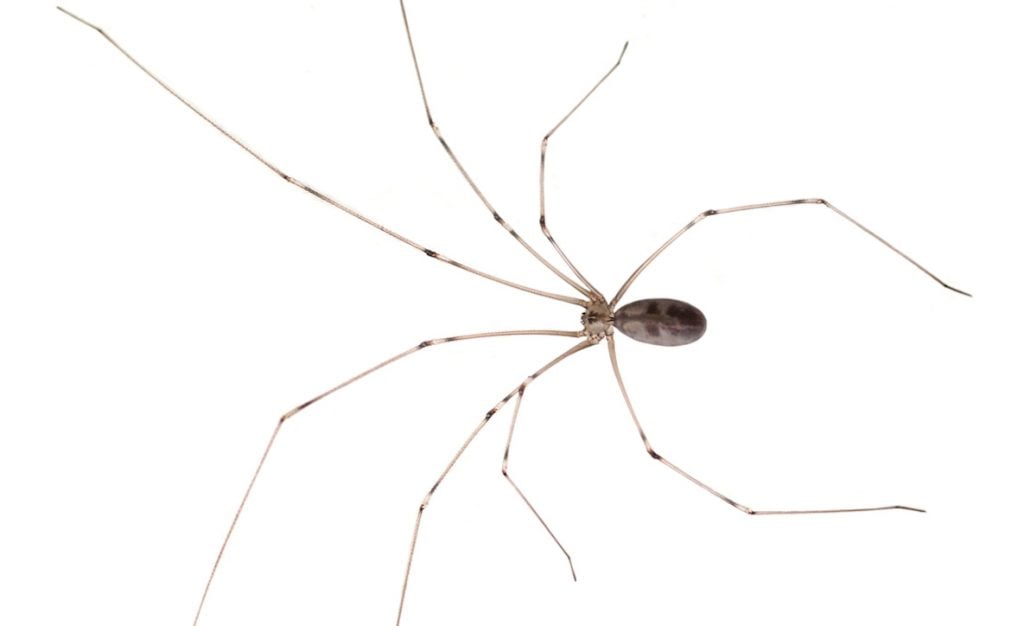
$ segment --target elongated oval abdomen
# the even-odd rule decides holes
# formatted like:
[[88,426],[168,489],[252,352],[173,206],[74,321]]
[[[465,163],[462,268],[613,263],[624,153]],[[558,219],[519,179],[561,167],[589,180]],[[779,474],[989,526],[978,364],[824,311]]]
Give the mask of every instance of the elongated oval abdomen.
[[686,302],[670,299],[646,299],[627,304],[619,308],[614,314],[614,327],[631,338],[646,343],[664,346],[675,346],[689,344],[700,338],[706,330],[706,318],[700,310]]

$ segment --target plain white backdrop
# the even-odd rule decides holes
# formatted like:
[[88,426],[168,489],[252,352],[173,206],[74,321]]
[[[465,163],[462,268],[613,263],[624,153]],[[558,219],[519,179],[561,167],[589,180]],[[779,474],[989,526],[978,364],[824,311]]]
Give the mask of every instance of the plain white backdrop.
[[[779,518],[747,518],[647,458],[613,382],[604,346],[585,351],[539,379],[526,395],[512,452],[512,472],[573,555],[580,580],[573,584],[565,560],[498,472],[511,411],[497,414],[437,493],[425,517],[402,624],[773,624],[1020,623],[1020,533],[1020,255],[1022,144],[1019,19],[1010,3],[867,2],[841,9],[820,3],[409,2],[410,18],[436,120],[470,172],[501,213],[541,251],[549,250],[536,225],[538,141],[631,43],[619,71],[553,139],[549,153],[549,225],[570,256],[607,295],[663,240],[702,209],[811,196],[826,197],[974,299],[949,292],[835,216],[813,206],[726,216],[703,222],[650,267],[626,298],[675,297],[702,307],[710,320],[706,337],[690,347],[670,350],[619,340],[621,366],[641,418],[659,452],[733,498],[757,509],[908,504],[930,511]],[[306,398],[426,338],[503,329],[578,328],[578,309],[494,285],[431,260],[279,180],[159,88],[97,34],[42,3],[3,16],[3,61],[0,400],[0,623],[189,624],[217,549],[277,417]],[[150,69],[284,170],[417,241],[476,267],[544,289],[567,291],[497,226],[445,156],[425,121],[396,3],[152,3],[69,0],[67,8],[103,27]],[[488,408],[572,339],[493,339],[431,348],[374,375],[296,418],[283,430],[225,556],[201,624],[393,624],[415,508],[444,465]]]

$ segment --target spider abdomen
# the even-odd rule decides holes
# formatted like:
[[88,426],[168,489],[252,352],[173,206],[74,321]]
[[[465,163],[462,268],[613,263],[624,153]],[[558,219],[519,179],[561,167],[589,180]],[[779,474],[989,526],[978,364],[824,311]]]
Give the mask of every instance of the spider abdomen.
[[640,300],[622,306],[614,314],[614,327],[631,338],[641,342],[664,346],[677,346],[691,343],[699,339],[706,331],[706,317],[699,309],[688,303],[676,300],[659,298]]

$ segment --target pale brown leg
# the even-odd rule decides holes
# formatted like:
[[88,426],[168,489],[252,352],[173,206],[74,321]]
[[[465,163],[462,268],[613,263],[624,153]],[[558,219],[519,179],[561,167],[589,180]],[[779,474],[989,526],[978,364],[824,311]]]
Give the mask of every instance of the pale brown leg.
[[520,387],[514,409],[502,462],[502,473],[543,527],[567,559],[573,580],[577,580],[576,574],[571,556],[539,513],[520,488],[511,477],[508,470],[511,444],[516,423],[525,389]]
[[227,546],[259,475],[281,429],[285,422],[310,406],[372,373],[425,348],[446,343],[474,339],[530,335],[539,335],[579,337],[580,331],[532,330],[521,331],[501,331],[454,336],[426,340],[371,367],[306,401],[298,405],[280,417],[252,475],[220,547],[203,590],[202,595],[193,620],[193,626],[197,625],[214,578]]
[[427,493],[421,503],[417,513],[407,563],[402,585],[396,625],[400,625],[415,550],[423,514],[436,490],[449,473],[455,464],[478,434],[495,414],[499,410],[514,396],[521,393],[530,384],[546,371],[566,358],[594,344],[589,339],[585,339],[568,350],[557,356],[525,379],[489,410],[461,445]]
[[588,291],[554,266],[519,235],[501,216],[473,180],[443,136],[433,117],[426,93],[418,59],[412,37],[404,1],[400,0],[400,4],[403,21],[420,91],[428,125],[450,159],[462,176],[496,221],[518,242],[533,256],[552,272],[583,295],[589,297]]
[[728,208],[707,210],[700,213],[675,233],[646,259],[630,276],[621,287],[609,305],[614,308],[624,295],[626,291],[636,279],[654,260],[658,256],[684,233],[699,222],[708,217],[746,211],[776,207],[783,207],[809,204],[822,206],[829,209],[861,230],[897,254],[944,287],[957,293],[970,297],[970,294],[943,281],[916,261],[865,226],[822,198],[804,198],[800,199],[737,206]]
[[[519,290],[585,307],[587,303],[581,299],[544,291],[519,284],[476,269],[420,244],[382,225],[323,193],[280,169],[201,111],[194,105],[176,92],[133,57],[102,29],[61,7],[56,8],[100,34],[130,61],[165,90],[206,122],[273,172],[287,182],[401,242],[420,251],[429,257],[460,269]],[[576,289],[583,289],[569,281]]]
[[655,451],[651,445],[635,413],[620,373],[615,352],[613,336],[608,336],[608,343],[609,353],[613,371],[619,387],[628,409],[648,454],[653,458],[683,477],[740,511],[750,515],[782,515],[805,514],[840,513],[863,512],[889,510],[905,510],[925,513],[924,509],[902,505],[894,505],[851,508],[791,510],[756,510],[740,503],[721,493],[683,470]]
[[542,139],[540,153],[540,211],[539,224],[543,233],[562,259],[584,285],[602,301],[605,297],[588,281],[569,259],[556,242],[551,234],[547,225],[546,216],[545,185],[546,157],[548,142],[553,135],[600,86],[615,70],[620,64],[628,46],[627,41],[614,64],[572,108]]

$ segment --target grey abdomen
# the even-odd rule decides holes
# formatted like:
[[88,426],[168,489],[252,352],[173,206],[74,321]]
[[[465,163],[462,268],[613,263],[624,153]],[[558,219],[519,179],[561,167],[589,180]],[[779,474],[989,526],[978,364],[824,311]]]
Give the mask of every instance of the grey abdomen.
[[646,343],[664,346],[675,346],[689,344],[700,338],[706,330],[706,318],[700,310],[685,302],[669,299],[645,299],[624,305],[614,313],[614,327],[631,338]]

